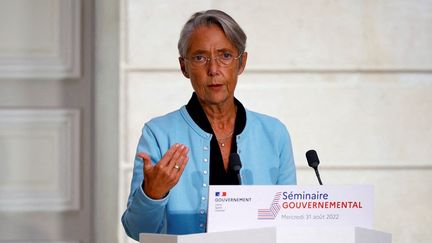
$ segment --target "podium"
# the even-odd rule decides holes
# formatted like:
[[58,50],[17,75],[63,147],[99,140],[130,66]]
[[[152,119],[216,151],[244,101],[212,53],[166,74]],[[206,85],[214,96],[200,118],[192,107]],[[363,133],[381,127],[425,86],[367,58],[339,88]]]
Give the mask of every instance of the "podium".
[[140,233],[140,243],[229,243],[318,243],[392,243],[391,234],[359,227],[295,227],[279,226],[277,227],[263,228],[242,230],[215,232],[184,235],[168,235]]
[[319,243],[392,243],[391,234],[370,229],[373,224],[373,188],[369,186],[301,186],[279,185],[249,185],[247,186],[209,186],[209,196],[207,228],[207,233],[183,235],[140,234],[140,243]]

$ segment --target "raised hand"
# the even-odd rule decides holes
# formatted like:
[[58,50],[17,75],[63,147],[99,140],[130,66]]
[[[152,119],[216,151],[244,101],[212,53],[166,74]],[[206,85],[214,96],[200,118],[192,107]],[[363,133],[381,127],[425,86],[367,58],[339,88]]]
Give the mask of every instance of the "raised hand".
[[151,159],[149,155],[145,153],[138,153],[137,156],[143,159],[144,164],[143,169],[144,177],[144,181],[143,190],[147,196],[153,199],[161,199],[176,185],[180,178],[184,170],[188,160],[188,153],[189,149],[185,145],[181,144],[174,144],[163,156],[160,161],[158,161],[154,166],[151,162]]

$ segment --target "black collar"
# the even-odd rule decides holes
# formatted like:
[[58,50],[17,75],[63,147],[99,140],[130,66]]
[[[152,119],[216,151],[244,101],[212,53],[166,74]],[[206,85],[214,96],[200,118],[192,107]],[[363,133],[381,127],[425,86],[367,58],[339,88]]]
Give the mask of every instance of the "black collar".
[[[206,132],[215,135],[213,130],[207,117],[201,105],[195,92],[194,91],[191,98],[186,106],[187,111],[197,125]],[[246,111],[244,107],[241,102],[234,98],[235,105],[237,106],[237,112],[234,131],[234,135],[237,135],[241,133],[245,127],[246,123]]]
[[[213,134],[210,144],[210,185],[238,185],[239,183],[237,176],[234,171],[233,172],[228,165],[228,172],[224,169],[222,156],[215,134],[205,113],[197,97],[196,93],[194,93],[186,106],[187,111],[197,125],[203,130],[208,133]],[[234,98],[235,105],[237,106],[237,113],[235,122],[234,135],[232,138],[231,149],[231,153],[237,153],[237,148],[236,135],[240,134],[244,129],[246,125],[246,111],[242,104],[238,100]]]

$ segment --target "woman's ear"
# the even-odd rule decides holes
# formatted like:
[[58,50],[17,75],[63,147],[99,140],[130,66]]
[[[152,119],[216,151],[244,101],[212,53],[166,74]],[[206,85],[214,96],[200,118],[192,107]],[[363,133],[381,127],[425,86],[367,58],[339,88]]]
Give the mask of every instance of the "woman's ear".
[[245,68],[247,61],[248,53],[246,52],[245,51],[242,55],[241,59],[241,63],[239,67],[238,75],[242,74]]
[[184,76],[189,79],[190,78],[188,73],[186,69],[185,61],[183,57],[179,57],[179,62],[181,70]]

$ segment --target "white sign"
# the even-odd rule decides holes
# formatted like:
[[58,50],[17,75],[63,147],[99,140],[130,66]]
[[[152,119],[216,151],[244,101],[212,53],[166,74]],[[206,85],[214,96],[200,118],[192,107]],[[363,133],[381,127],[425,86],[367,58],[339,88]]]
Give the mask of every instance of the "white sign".
[[245,186],[210,186],[209,193],[207,232],[211,232],[290,225],[295,226],[358,226],[372,229],[373,215],[373,186],[297,186],[279,185],[261,186],[257,185]]

